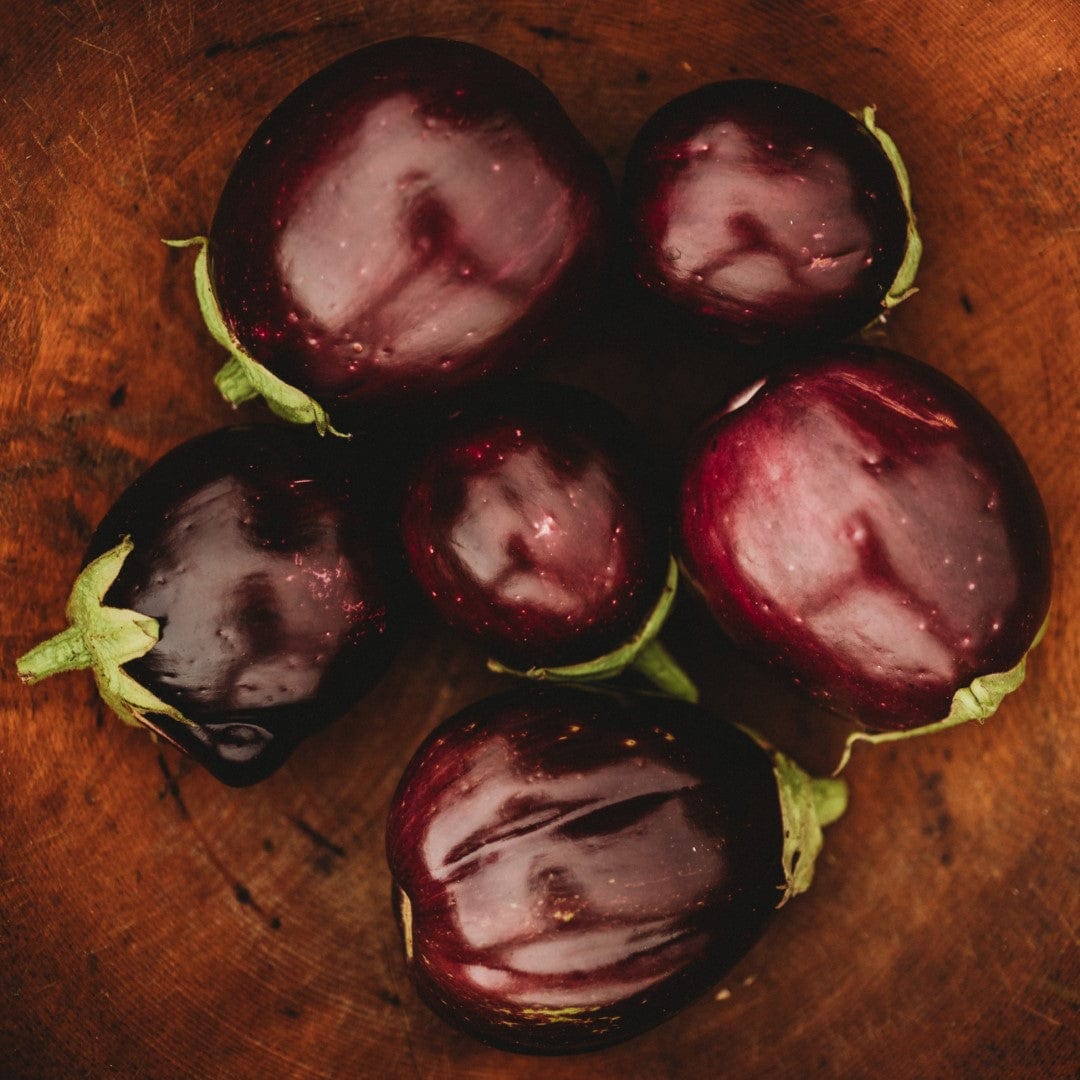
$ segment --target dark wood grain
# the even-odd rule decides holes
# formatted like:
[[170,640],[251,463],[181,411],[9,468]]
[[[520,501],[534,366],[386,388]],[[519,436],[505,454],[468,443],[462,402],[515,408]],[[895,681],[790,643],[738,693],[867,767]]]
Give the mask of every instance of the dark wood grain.
[[[30,0],[0,12],[0,947],[0,1073],[5,1077],[672,1077],[1074,1077],[1080,1067],[1080,741],[1077,737],[1080,480],[1075,444],[1080,398],[1080,10],[1072,0],[923,0],[901,5],[795,0],[665,3],[279,0],[253,5],[171,0]],[[414,747],[436,721],[497,685],[478,655],[429,624],[419,629],[382,685],[349,718],[305,744],[282,772],[250,791],[231,791],[103,712],[85,673],[24,689],[13,676],[14,658],[57,625],[89,531],[128,481],[175,442],[234,419],[209,382],[219,359],[194,307],[189,258],[159,241],[204,231],[231,161],[261,116],[297,82],[344,52],[376,39],[417,31],[484,43],[542,75],[616,172],[637,124],[670,96],[730,74],[784,78],[854,108],[871,101],[910,165],[926,247],[920,294],[898,310],[881,340],[940,366],[981,398],[1017,439],[1045,496],[1057,547],[1054,619],[1024,688],[988,723],[912,744],[855,751],[849,814],[832,830],[813,890],[783,910],[761,943],[715,992],[649,1035],[593,1057],[557,1062],[511,1057],[470,1042],[431,1016],[408,987],[388,904],[382,821],[396,779]],[[659,452],[671,452],[704,405],[723,396],[725,378],[701,351],[661,336],[627,334],[610,322],[565,347],[550,372],[603,392],[647,424]],[[743,664],[683,601],[670,636],[716,712],[753,718],[813,767],[827,766],[841,730]]]

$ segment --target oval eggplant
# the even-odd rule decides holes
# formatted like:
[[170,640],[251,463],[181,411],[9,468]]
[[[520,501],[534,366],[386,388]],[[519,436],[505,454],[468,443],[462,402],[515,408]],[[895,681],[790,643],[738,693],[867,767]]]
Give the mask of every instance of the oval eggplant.
[[988,715],[1023,676],[1023,661],[1048,613],[1051,581],[1051,549],[1047,518],[1035,483],[1015,444],[984,407],[948,377],[926,364],[884,349],[836,348],[773,373],[705,422],[690,441],[681,488],[680,544],[684,570],[729,635],[795,681],[824,705],[876,731],[901,731]]
[[476,703],[446,721],[425,740],[407,767],[393,798],[387,826],[387,854],[409,972],[422,998],[444,1019],[491,1045],[517,1052],[555,1055],[596,1049],[622,1041],[665,1020],[714,983],[750,949],[783,899],[809,886],[822,826],[842,814],[847,794],[841,781],[813,781],[783,756],[770,753],[742,729],[718,722],[691,703],[655,695],[630,695],[605,689],[531,686]]
[[312,431],[275,424],[219,430],[187,441],[163,456],[120,496],[95,531],[67,609],[72,626],[19,660],[20,674],[28,683],[65,669],[92,667],[104,700],[127,722],[143,724],[194,758],[225,783],[240,787],[263,779],[281,765],[301,739],[347,712],[389,666],[395,648],[397,569],[353,460],[338,445],[333,453]]
[[444,620],[487,648],[497,669],[550,677],[599,677],[614,674],[631,663],[667,690],[692,697],[697,693],[657,638],[676,589],[669,514],[658,470],[633,425],[609,403],[575,387],[523,382],[458,408],[406,479],[401,528],[405,557],[412,575]]
[[911,208],[907,173],[891,139],[876,126],[872,108],[856,118],[825,99],[795,87],[760,80],[733,80],[703,86],[668,103],[648,120],[637,135],[627,161],[624,182],[625,225],[632,272],[645,288],[684,318],[745,344],[762,345],[841,338],[871,322],[910,294],[922,248]]
[[615,192],[605,165],[573,125],[550,91],[528,71],[481,47],[451,40],[404,38],[372,45],[346,56],[302,83],[265,118],[236,161],[221,194],[197,275],[204,314],[214,334],[234,355],[218,375],[218,386],[233,403],[258,394],[287,419],[328,426],[327,413],[374,402],[417,400],[525,366],[585,302],[607,247]]

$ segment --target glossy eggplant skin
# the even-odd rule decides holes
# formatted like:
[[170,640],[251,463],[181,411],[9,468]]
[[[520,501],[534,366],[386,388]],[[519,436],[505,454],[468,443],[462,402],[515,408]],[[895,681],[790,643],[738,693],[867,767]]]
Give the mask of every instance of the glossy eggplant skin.
[[406,561],[414,579],[444,620],[486,648],[489,655],[511,668],[553,667],[595,659],[630,640],[661,597],[669,567],[671,538],[669,507],[661,493],[660,474],[635,427],[611,404],[581,389],[552,383],[525,382],[503,387],[457,409],[406,478],[400,529]]
[[210,230],[208,251],[213,289],[231,333],[254,359],[327,407],[420,398],[522,368],[571,319],[587,299],[608,246],[615,196],[606,167],[543,84],[523,68],[481,47],[451,40],[404,38],[375,44],[344,57],[301,84],[266,117],[237,159],[222,192]]
[[193,723],[191,727],[163,715],[154,717],[155,728],[226,784],[243,787],[263,779],[280,766],[300,740],[346,713],[386,670],[395,651],[398,613],[395,557],[371,510],[371,499],[352,451],[318,438],[313,431],[269,424],[217,430],[187,441],[163,456],[121,495],[95,531],[84,561],[88,562],[129,534],[135,544],[104,600],[107,605],[134,610],[159,620],[161,638],[146,655],[125,665],[126,672]]
[[1034,480],[1013,441],[980,403],[943,373],[909,357],[882,349],[838,347],[772,374],[733,408],[718,411],[700,427],[689,443],[681,488],[679,540],[683,568],[727,633],[831,709],[874,730],[907,730],[948,717],[954,693],[980,675],[1008,671],[1024,657],[1048,614],[1051,584],[1051,545],[1047,518]]
[[387,853],[411,976],[428,1006],[451,1023],[497,1048],[532,1054],[559,1054],[598,1049],[631,1037],[666,1019],[714,983],[752,947],[777,905],[783,883],[781,814],[770,759],[749,736],[684,701],[591,688],[532,686],[480,701],[443,723],[420,746],[399,783],[388,818]]
[[877,318],[903,261],[907,244],[908,213],[894,168],[875,136],[857,119],[825,99],[795,87],[758,80],[732,80],[703,86],[666,104],[641,127],[628,156],[623,187],[625,229],[632,275],[662,303],[702,327],[745,344],[769,346],[841,339]]

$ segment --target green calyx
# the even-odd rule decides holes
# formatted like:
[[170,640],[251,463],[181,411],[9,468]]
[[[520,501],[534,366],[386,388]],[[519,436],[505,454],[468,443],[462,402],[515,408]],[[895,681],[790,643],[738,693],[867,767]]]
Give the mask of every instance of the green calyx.
[[867,105],[857,117],[880,144],[893,167],[907,214],[907,237],[904,258],[891,287],[882,302],[884,309],[888,311],[918,291],[914,283],[922,252],[922,242],[917,230],[915,216],[912,204],[909,174],[897,147],[892,138],[875,123],[876,108]]
[[169,246],[179,248],[198,247],[194,270],[196,294],[203,318],[213,338],[230,353],[230,358],[215,375],[215,383],[224,398],[235,406],[260,396],[275,414],[290,422],[300,424],[314,424],[320,435],[331,434],[348,438],[348,434],[334,428],[325,409],[309,395],[285,382],[249,355],[228,329],[214,293],[210,277],[207,253],[208,237],[198,236],[182,240],[163,240]]
[[585,662],[557,667],[534,667],[523,671],[510,668],[493,659],[488,659],[488,668],[494,672],[525,678],[558,682],[581,682],[607,680],[616,677],[631,667],[642,674],[664,693],[691,702],[698,701],[698,689],[658,639],[658,635],[671,610],[678,584],[678,568],[675,559],[671,557],[666,581],[657,604],[638,630],[630,640],[608,654]]
[[1018,688],[1025,681],[1027,660],[1031,652],[1042,640],[1049,622],[1048,614],[1026,653],[1014,667],[1006,671],[976,677],[971,684],[956,691],[953,697],[949,714],[942,720],[915,728],[897,731],[873,732],[854,731],[847,737],[843,753],[833,775],[838,775],[848,765],[854,745],[859,742],[879,744],[916,738],[946,730],[973,720],[981,723],[993,716],[1003,699]]
[[88,564],[74,581],[66,609],[69,627],[21,656],[16,664],[19,677],[29,685],[60,672],[91,668],[102,699],[125,723],[157,730],[148,714],[162,714],[184,724],[192,725],[178,710],[162,701],[123,671],[122,665],[146,654],[159,640],[160,629],[157,621],[136,611],[105,606],[102,601],[134,546],[130,537],[125,537],[120,543]]
[[756,732],[741,725],[736,725],[771,757],[780,806],[783,837],[781,860],[784,877],[783,891],[777,907],[781,907],[793,897],[806,891],[812,883],[816,861],[824,843],[823,828],[838,820],[846,811],[848,796],[846,782],[839,778],[812,778],[795,761],[778,751]]

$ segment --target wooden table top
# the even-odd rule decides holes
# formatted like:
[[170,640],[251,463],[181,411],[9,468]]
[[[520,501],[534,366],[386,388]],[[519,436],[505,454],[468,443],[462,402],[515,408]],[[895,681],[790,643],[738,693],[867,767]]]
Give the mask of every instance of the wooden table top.
[[[778,0],[663,5],[652,0],[541,2],[284,0],[249,6],[173,0],[29,0],[0,12],[0,1075],[7,1077],[537,1077],[806,1078],[1074,1077],[1080,1067],[1080,750],[1075,717],[1080,691],[1080,478],[1075,447],[1080,391],[1080,8],[1071,0],[923,0],[902,6]],[[388,798],[409,755],[435,722],[500,685],[477,652],[431,623],[418,628],[381,684],[349,717],[306,742],[276,776],[246,791],[228,789],[104,711],[86,672],[24,688],[14,676],[14,658],[55,628],[91,529],[130,480],[181,439],[239,419],[218,397],[210,378],[220,359],[195,307],[189,254],[167,250],[159,239],[204,232],[232,161],[259,119],[302,78],[363,43],[414,32],[483,43],[541,75],[617,174],[636,127],[665,100],[703,83],[738,74],[794,82],[852,109],[871,102],[909,164],[926,249],[917,296],[899,308],[878,341],[938,365],[987,404],[1020,445],[1046,501],[1057,553],[1053,619],[1024,685],[990,722],[899,745],[855,750],[848,815],[830,829],[814,888],[781,911],[760,943],[716,990],[658,1029],[601,1054],[556,1061],[506,1055],[473,1042],[433,1017],[411,991],[391,914],[382,838]],[[550,361],[550,374],[604,393],[648,427],[659,448],[673,448],[704,405],[724,395],[714,356],[668,353],[656,338],[588,332]],[[812,768],[825,768],[842,729],[741,661],[691,606],[679,605],[669,642],[700,682],[707,707],[755,720]]]

